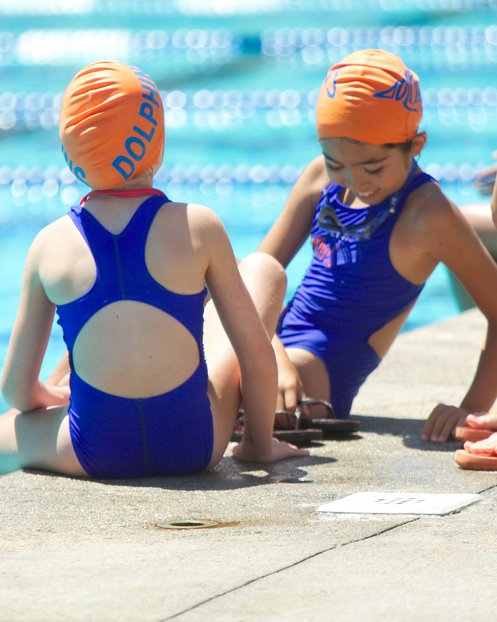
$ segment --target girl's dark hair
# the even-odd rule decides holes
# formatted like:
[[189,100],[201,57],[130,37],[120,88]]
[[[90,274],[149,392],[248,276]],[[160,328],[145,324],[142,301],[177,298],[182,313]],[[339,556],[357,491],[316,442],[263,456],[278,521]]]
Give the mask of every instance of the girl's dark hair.
[[411,139],[403,143],[389,143],[382,145],[386,148],[391,149],[396,148],[400,149],[403,153],[409,153],[412,146],[413,140],[414,139]]
[[[400,150],[404,153],[409,153],[413,143],[414,137],[409,140],[403,143],[389,143],[383,144],[380,146],[390,149],[396,148]],[[360,145],[362,141],[350,138],[343,138],[352,143]]]

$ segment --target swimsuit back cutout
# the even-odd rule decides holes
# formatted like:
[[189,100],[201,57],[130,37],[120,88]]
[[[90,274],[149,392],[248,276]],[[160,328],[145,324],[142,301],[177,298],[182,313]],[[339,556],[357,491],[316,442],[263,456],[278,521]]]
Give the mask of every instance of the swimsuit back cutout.
[[[361,208],[352,208],[343,204],[338,197],[344,188],[332,183],[325,190],[316,208],[311,229],[311,241],[313,248],[313,259],[290,305],[289,313],[312,314],[314,319],[327,334],[336,334],[339,341],[347,333],[362,341],[400,314],[416,299],[423,287],[407,280],[396,271],[390,260],[389,244],[392,231],[409,195],[421,185],[434,180],[427,173],[420,173],[414,177],[410,177],[396,195],[395,207],[392,211],[391,196],[379,204]],[[370,239],[361,239],[352,235],[338,235],[327,231],[319,224],[319,213],[323,206],[332,207],[342,225],[351,229],[367,222],[382,221]]]
[[155,280],[148,270],[145,260],[145,249],[149,230],[158,211],[168,199],[163,195],[148,197],[136,211],[122,232],[118,234],[112,234],[87,210],[79,206],[72,207],[69,216],[86,241],[95,261],[96,267],[96,279],[90,290],[78,299],[57,307],[58,321],[63,330],[63,336],[70,355],[79,332],[86,322],[98,311],[105,306],[117,301],[128,300],[146,303],[164,311],[184,325],[190,332],[201,347],[202,340],[203,320],[203,305],[206,289],[191,295],[177,294],[167,289]]

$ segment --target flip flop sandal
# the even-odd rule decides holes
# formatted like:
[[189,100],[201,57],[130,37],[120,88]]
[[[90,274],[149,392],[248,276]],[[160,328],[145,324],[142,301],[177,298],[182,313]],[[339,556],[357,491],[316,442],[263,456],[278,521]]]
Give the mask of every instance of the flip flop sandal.
[[285,430],[274,430],[273,437],[278,439],[298,446],[301,445],[305,445],[314,441],[322,440],[324,435],[323,431],[320,429],[307,428],[309,429]]
[[[323,438],[323,431],[317,428],[311,427],[304,429],[301,428],[302,419],[300,410],[297,406],[296,412],[292,413],[286,410],[277,410],[275,413],[275,423],[273,435],[277,439],[298,445],[308,443],[314,440],[319,440]],[[282,424],[281,421],[282,417],[286,417],[286,422]]]
[[[283,414],[287,419],[289,425],[285,426],[275,423],[275,428],[273,431],[273,437],[296,445],[303,445],[323,438],[323,431],[320,429],[309,428],[305,429],[300,429],[300,413],[293,414],[285,410],[279,410],[275,412],[276,417]],[[244,410],[239,410],[236,426],[232,434],[231,440],[235,442],[240,442],[243,434],[243,422]]]
[[350,434],[355,432],[359,429],[360,421],[353,419],[337,419],[334,413],[333,406],[327,401],[319,399],[309,398],[304,398],[299,402],[299,406],[304,405],[310,406],[315,405],[324,405],[328,411],[328,417],[324,418],[306,418],[300,417],[300,427],[304,429],[309,428],[314,428],[321,429],[325,437],[329,437],[346,434]]
[[468,426],[457,426],[454,433],[454,439],[462,441],[470,441],[474,442],[486,439],[493,433],[497,432],[497,430],[493,430],[480,428],[472,428]]
[[[296,430],[274,430],[273,437],[286,442],[293,444],[297,446],[301,445],[305,445],[314,441],[322,440],[323,436],[323,431],[319,429],[298,429]],[[243,431],[234,431],[231,438],[232,442],[240,442],[243,435]]]
[[497,456],[492,456],[472,454],[462,449],[460,449],[455,451],[455,460],[458,466],[464,469],[478,470],[497,471]]

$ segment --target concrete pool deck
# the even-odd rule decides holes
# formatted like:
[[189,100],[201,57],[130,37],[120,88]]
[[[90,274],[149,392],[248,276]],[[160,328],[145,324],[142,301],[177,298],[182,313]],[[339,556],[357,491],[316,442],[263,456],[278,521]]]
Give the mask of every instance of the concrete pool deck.
[[[267,466],[237,463],[227,456],[213,472],[193,477],[104,483],[51,476],[33,472],[19,472],[0,478],[1,557],[0,566],[0,618],[1,622],[112,621],[298,621],[463,621],[491,618],[497,603],[497,557],[496,553],[497,473],[463,471],[456,467],[452,456],[459,443],[435,445],[420,442],[422,422],[437,402],[458,403],[473,376],[486,325],[479,311],[473,310],[439,324],[401,335],[382,365],[367,382],[354,404],[354,413],[361,421],[360,433],[347,440],[331,440],[313,444],[310,457]],[[322,514],[314,512],[321,504],[362,491],[437,493],[479,493],[480,501],[448,515]],[[218,528],[166,529],[159,526],[173,521],[219,521]]]

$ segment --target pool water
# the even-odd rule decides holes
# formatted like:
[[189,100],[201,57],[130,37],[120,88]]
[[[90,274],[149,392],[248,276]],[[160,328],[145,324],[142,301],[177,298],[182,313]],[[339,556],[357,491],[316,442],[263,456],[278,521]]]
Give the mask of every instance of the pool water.
[[[0,5],[0,137],[2,146],[0,158],[0,363],[3,362],[16,309],[23,261],[31,240],[42,226],[63,214],[86,191],[65,168],[58,141],[57,126],[61,94],[73,74],[86,63],[103,58],[114,58],[140,66],[154,77],[164,97],[167,135],[165,161],[156,182],[172,199],[204,203],[216,211],[224,222],[239,257],[254,250],[277,216],[292,185],[307,162],[319,153],[314,124],[314,107],[318,89],[329,65],[357,48],[381,47],[399,54],[420,75],[425,109],[423,128],[430,137],[419,164],[436,177],[456,204],[481,201],[471,183],[476,170],[489,164],[497,143],[497,2],[490,0],[419,0],[408,4],[399,0],[264,0],[176,0],[161,3],[153,0],[89,0],[41,2],[37,0],[1,0]],[[458,312],[445,267],[437,267],[404,327],[404,331],[449,317]],[[308,244],[289,267],[289,297],[294,290],[311,255]],[[46,374],[64,350],[60,335],[55,326],[42,372]]]

